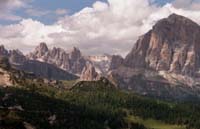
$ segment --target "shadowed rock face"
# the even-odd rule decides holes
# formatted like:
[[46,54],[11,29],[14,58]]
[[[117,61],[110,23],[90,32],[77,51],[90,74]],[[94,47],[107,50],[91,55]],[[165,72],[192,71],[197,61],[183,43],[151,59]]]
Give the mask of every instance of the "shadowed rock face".
[[[73,80],[78,78],[78,77],[64,70],[59,68],[52,64],[49,64],[45,62],[40,62],[36,60],[28,60],[30,59],[25,56],[24,57],[23,53],[18,50],[11,50],[9,51],[4,48],[4,46],[0,46],[0,57],[5,57],[5,59],[8,59],[7,63],[4,63],[5,62],[0,60],[0,66],[6,69],[8,69],[9,68],[7,64],[8,64],[17,69],[32,73],[38,77],[49,78],[47,79],[65,80]],[[48,51],[48,50],[47,46],[43,43],[39,46],[37,47],[35,52],[37,53],[34,57],[47,54],[44,52]],[[56,58],[61,58],[59,57],[58,57]],[[58,53],[57,55],[59,55]],[[3,63],[1,63],[2,61]]]
[[45,43],[41,43],[38,47],[36,47],[35,51],[29,54],[27,57],[32,60],[35,60],[52,64],[66,71],[70,72],[74,74],[81,74],[82,71],[85,65],[86,61],[82,55],[79,49],[74,47],[71,52],[68,53],[64,50],[60,48],[55,48],[55,47],[52,49],[48,49],[47,45]]
[[0,45],[0,55],[3,56],[8,56],[9,53],[8,52],[3,45]]
[[23,53],[18,50],[10,50],[9,53],[9,62],[12,64],[17,64],[15,65],[20,64],[21,64],[25,62],[26,60],[26,58],[23,54]]
[[110,68],[108,69],[113,70],[121,66],[122,64],[123,66],[123,62],[124,60],[121,56],[117,55],[113,55],[111,59],[111,61]]
[[146,34],[140,37],[136,44],[132,50],[125,59],[125,65],[129,67],[136,68],[147,68],[152,69],[158,71],[162,70],[167,71],[174,73],[182,74],[191,76],[195,76],[197,71],[199,70],[200,64],[200,26],[189,19],[175,14],[172,14],[167,18],[159,21],[153,28],[153,29]]

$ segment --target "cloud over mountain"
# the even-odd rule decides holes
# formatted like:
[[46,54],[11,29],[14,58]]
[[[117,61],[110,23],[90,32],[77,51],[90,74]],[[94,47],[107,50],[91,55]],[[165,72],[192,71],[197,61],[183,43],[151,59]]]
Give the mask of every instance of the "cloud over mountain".
[[10,48],[19,48],[25,51],[28,49],[31,49],[38,44],[43,41],[51,45],[61,46],[67,49],[73,46],[77,46],[82,49],[83,53],[90,54],[108,53],[113,53],[126,54],[130,49],[133,45],[138,37],[139,36],[150,30],[157,20],[166,17],[172,13],[176,13],[190,18],[196,22],[200,24],[200,10],[197,10],[199,2],[189,2],[188,7],[184,6],[186,3],[185,2],[181,3],[180,0],[177,0],[171,3],[166,4],[162,6],[153,3],[148,0],[141,0],[137,1],[129,0],[108,0],[107,3],[98,1],[94,3],[92,7],[86,7],[80,11],[72,15],[66,15],[65,17],[61,17],[57,22],[52,25],[46,25],[38,21],[30,19],[24,19],[17,24],[10,25],[4,26],[0,26],[0,42]]

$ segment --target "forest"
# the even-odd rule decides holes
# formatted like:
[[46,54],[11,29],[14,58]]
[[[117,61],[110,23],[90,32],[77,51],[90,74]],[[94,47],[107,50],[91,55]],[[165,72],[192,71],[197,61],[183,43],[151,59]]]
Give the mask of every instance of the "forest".
[[194,103],[184,102],[169,102],[143,97],[133,93],[119,90],[115,87],[107,80],[104,78],[95,82],[79,82],[67,90],[59,89],[45,84],[41,82],[25,81],[22,87],[1,88],[0,93],[0,128],[5,129],[23,129],[24,123],[28,123],[37,129],[110,129],[181,129],[200,129],[200,107],[198,102]]

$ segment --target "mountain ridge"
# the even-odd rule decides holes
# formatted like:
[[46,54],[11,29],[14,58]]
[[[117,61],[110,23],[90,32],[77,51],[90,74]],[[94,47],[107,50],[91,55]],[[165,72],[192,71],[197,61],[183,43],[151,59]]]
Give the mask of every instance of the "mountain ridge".
[[118,67],[116,67],[109,73],[108,77],[116,84],[122,89],[131,90],[140,94],[149,96],[153,96],[159,98],[165,97],[167,98],[184,99],[188,98],[199,97],[200,89],[199,91],[200,80],[199,76],[200,60],[200,26],[194,22],[187,18],[176,14],[172,14],[167,18],[162,19],[156,23],[150,31],[140,37],[129,54],[119,63]]

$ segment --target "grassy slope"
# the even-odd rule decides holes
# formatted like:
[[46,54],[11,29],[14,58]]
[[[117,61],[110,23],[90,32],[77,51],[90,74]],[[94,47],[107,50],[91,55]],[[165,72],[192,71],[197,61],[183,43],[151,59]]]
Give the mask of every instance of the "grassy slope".
[[186,129],[186,128],[185,126],[177,125],[168,124],[161,121],[160,121],[153,119],[146,119],[146,120],[139,118],[141,117],[130,116],[126,118],[127,121],[132,122],[138,123],[143,125],[148,128],[155,129]]
[[[41,83],[32,83],[31,81],[27,81],[25,87],[17,88],[0,89],[0,106],[2,105],[8,107],[8,106],[21,105],[24,111],[20,111],[12,112],[10,116],[12,121],[25,121],[37,127],[37,129],[60,129],[64,128],[75,129],[103,129],[109,127],[112,129],[145,129],[141,126],[136,125],[138,128],[132,128],[128,125],[135,123],[138,123],[143,125],[148,128],[163,129],[185,129],[185,126],[176,127],[176,120],[180,118],[181,121],[185,121],[190,117],[191,113],[188,109],[188,107],[181,106],[179,107],[175,107],[178,105],[145,98],[130,93],[126,93],[118,90],[112,86],[109,82],[104,81],[94,82],[80,82],[74,87],[70,90],[60,90],[53,87],[50,87]],[[48,117],[55,114],[57,117],[55,124],[51,125],[49,124]],[[3,96],[8,93],[13,94],[6,101],[2,101]],[[0,110],[0,114],[7,112],[4,110]],[[166,122],[170,123],[172,124],[166,124]],[[197,112],[195,115],[198,117]],[[65,84],[69,84],[73,82],[67,83]],[[145,120],[141,119],[145,117]],[[182,122],[178,123],[183,124]]]

